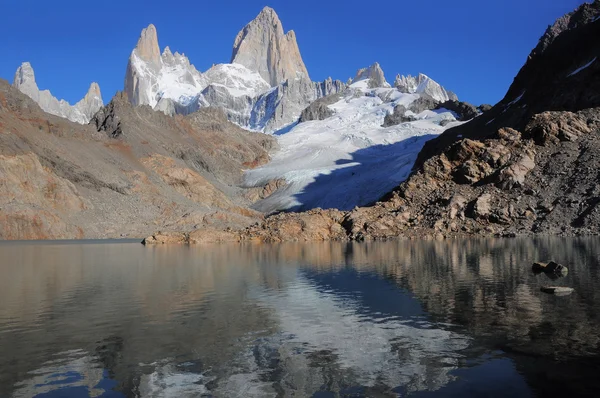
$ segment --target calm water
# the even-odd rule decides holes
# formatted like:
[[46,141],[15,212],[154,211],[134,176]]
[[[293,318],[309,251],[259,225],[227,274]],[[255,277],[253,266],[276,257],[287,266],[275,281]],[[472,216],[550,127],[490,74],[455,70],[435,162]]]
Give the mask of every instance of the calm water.
[[[0,397],[69,397],[92,396],[115,397],[162,397],[375,396],[555,396],[599,395],[600,366],[600,239],[490,240],[345,244],[235,245],[184,247],[147,247],[134,243],[0,243]],[[530,271],[532,261],[550,259],[569,265],[568,277],[555,281]],[[548,283],[576,288],[572,296],[558,297],[542,294],[538,288]]]

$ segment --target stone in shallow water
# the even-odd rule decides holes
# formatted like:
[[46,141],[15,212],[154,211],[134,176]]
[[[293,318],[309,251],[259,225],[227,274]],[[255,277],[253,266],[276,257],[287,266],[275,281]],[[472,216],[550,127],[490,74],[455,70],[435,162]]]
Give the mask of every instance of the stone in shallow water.
[[532,271],[537,274],[543,272],[547,275],[553,279],[561,277],[564,277],[568,275],[568,268],[564,266],[553,261],[551,261],[548,263],[537,262],[532,265]]
[[539,289],[543,292],[550,294],[558,295],[562,296],[563,295],[567,295],[571,294],[574,290],[573,288],[567,287],[546,286],[544,286]]

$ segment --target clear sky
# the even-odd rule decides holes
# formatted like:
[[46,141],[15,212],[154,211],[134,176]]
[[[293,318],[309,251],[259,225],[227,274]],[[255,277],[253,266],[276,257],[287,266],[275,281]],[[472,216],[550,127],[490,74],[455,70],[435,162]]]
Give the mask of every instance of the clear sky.
[[31,61],[40,89],[50,89],[55,96],[73,103],[82,98],[92,80],[99,83],[106,103],[118,90],[122,90],[127,59],[143,28],[152,22],[157,27],[161,52],[167,44],[174,51],[184,52],[199,71],[206,71],[212,64],[229,62],[234,38],[240,29],[257,15],[266,4],[273,7],[279,15],[285,30],[295,30],[302,56],[312,79],[322,80],[329,76],[343,81],[354,76],[357,69],[379,61],[389,82],[393,82],[395,75],[425,73],[458,95],[460,99],[474,103],[495,103],[502,98],[527,56],[547,27],[557,18],[583,4],[583,0],[428,0],[416,1],[394,0],[362,1],[348,0],[240,0],[194,1],[114,0],[92,1],[82,0],[2,0],[3,21],[0,25],[0,77],[12,81],[16,68],[24,61]]

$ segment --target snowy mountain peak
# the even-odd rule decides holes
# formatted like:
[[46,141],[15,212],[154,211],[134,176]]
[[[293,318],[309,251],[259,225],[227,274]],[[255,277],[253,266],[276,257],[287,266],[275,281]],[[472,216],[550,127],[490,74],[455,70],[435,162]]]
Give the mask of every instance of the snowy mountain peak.
[[83,99],[73,106],[64,100],[58,100],[47,90],[40,91],[37,85],[33,68],[29,62],[23,62],[20,67],[16,70],[13,86],[29,97],[39,105],[41,109],[48,113],[65,118],[77,123],[84,124],[88,123],[91,118],[103,105],[99,86],[95,82],[91,84],[87,93]]
[[134,51],[135,51],[140,58],[145,61],[158,65],[161,59],[161,55],[159,46],[158,41],[158,37],[156,27],[151,23],[147,28],[143,29],[140,36]]
[[400,92],[405,93],[427,94],[437,101],[442,102],[450,100],[458,100],[457,96],[452,92],[445,89],[438,83],[423,73],[419,73],[418,77],[414,77],[410,75],[405,76],[401,75],[397,75],[395,80],[394,85]]
[[376,62],[368,68],[363,68],[358,70],[356,75],[352,82],[352,84],[360,81],[369,79],[369,87],[375,88],[376,87],[383,87],[387,88],[391,87],[385,78],[384,73],[379,64]]
[[294,31],[284,34],[283,26],[276,12],[271,7],[265,7],[256,18],[246,25],[238,34],[235,39],[232,53],[231,62],[243,65],[249,69],[259,73],[273,88],[286,80],[300,77],[309,78],[308,72],[301,57]]
[[94,82],[92,82],[89,89],[88,90],[88,94],[87,92],[86,96],[101,96],[101,92],[98,83]]
[[161,56],[156,27],[152,24],[143,30],[136,46],[132,52],[127,66],[125,80],[125,90],[131,103],[135,105],[148,105],[154,108],[162,98],[169,99],[185,105],[201,92],[207,85],[206,79],[195,68],[184,54],[172,53],[169,47],[166,47]]

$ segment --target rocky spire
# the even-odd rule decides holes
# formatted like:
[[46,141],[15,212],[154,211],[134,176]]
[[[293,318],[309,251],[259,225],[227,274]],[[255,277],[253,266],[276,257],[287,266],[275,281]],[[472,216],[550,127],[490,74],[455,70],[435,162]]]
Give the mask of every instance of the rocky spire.
[[156,65],[160,65],[161,57],[156,27],[151,23],[148,27],[142,30],[140,37],[134,50],[140,58],[147,62],[150,62]]
[[235,38],[231,62],[240,64],[258,73],[273,87],[286,80],[301,77],[309,78],[308,72],[303,62],[296,40],[295,32],[290,31],[285,35],[280,19],[274,10],[269,7],[265,7],[258,16],[241,30]]
[[39,90],[35,78],[35,74],[33,68],[29,62],[23,62],[16,71],[13,83],[13,86],[31,98],[36,102],[39,102]]
[[368,68],[363,68],[358,70],[356,75],[352,82],[353,83],[363,80],[369,79],[369,87],[390,87],[389,83],[385,79],[384,73],[379,64],[376,62]]
[[[125,83],[124,85],[126,94],[133,105],[142,105],[146,104],[155,105],[156,99],[152,98],[151,88],[156,82],[156,77],[162,65],[162,62],[156,27],[151,23],[147,28],[143,29],[141,33],[136,46],[130,56],[126,70]],[[136,66],[140,63],[147,65],[146,72],[149,76],[144,76],[142,71]]]
[[87,93],[83,99],[73,106],[64,100],[59,100],[53,96],[48,90],[39,91],[35,78],[34,70],[29,62],[24,62],[17,70],[14,77],[13,86],[28,96],[38,104],[42,110],[48,113],[66,118],[74,122],[84,124],[88,123],[91,118],[103,105],[100,88],[96,82],[92,83]]

